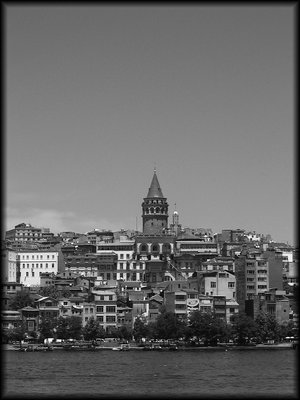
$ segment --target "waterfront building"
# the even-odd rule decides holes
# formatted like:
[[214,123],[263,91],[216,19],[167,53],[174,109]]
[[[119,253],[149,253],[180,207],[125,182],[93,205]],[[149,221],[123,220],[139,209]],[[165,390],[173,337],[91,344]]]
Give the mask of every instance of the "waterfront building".
[[83,327],[86,325],[90,318],[94,318],[96,321],[96,304],[93,302],[88,302],[84,301],[82,304],[82,310],[83,308],[82,315],[82,325]]
[[17,252],[17,260],[19,261],[20,269],[20,283],[24,284],[24,286],[40,286],[40,274],[47,272],[57,274],[58,270],[58,251],[53,251],[49,250],[45,251],[37,250],[22,250]]
[[117,302],[116,285],[101,284],[103,285],[96,286],[90,291],[93,296],[94,302],[96,306],[96,318],[100,323],[100,324],[107,333],[109,333],[117,327]]
[[230,324],[232,323],[235,316],[238,315],[239,311],[239,305],[236,300],[232,299],[226,299],[226,321],[229,325]]
[[21,321],[22,321],[22,316],[20,311],[14,310],[3,310],[2,308],[1,315],[1,325],[2,331],[5,335],[5,331],[15,328],[19,326]]
[[30,306],[26,306],[20,310],[22,321],[25,325],[26,332],[30,333],[29,334],[33,332],[37,332],[37,331],[39,327],[40,316],[40,312],[38,308],[35,308]]
[[38,310],[40,319],[48,319],[52,320],[58,318],[59,316],[59,300],[48,296],[44,296],[42,297],[41,297],[35,301],[36,309]]

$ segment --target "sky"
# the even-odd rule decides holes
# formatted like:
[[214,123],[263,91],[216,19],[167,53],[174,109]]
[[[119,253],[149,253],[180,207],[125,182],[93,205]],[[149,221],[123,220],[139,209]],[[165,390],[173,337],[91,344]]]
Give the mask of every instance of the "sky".
[[169,224],[176,206],[182,227],[211,228],[215,234],[225,229],[243,229],[271,235],[274,240],[295,244],[295,21],[296,5],[290,3],[263,5],[167,5],[162,6],[120,5],[23,5],[5,5],[5,152],[4,190],[5,194],[5,225],[7,230],[22,222],[38,227],[50,228],[51,232],[73,231],[83,233],[96,229],[135,229],[142,230],[142,203],[147,194],[155,167],[162,191],[169,204]]

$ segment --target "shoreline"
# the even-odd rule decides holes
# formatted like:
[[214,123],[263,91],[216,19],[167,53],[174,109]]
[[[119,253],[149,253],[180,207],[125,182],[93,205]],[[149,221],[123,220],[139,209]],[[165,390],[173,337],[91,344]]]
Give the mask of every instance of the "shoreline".
[[[267,345],[245,346],[233,346],[231,345],[227,346],[187,347],[178,347],[176,351],[182,352],[183,351],[228,351],[251,350],[295,350],[295,346],[288,344],[265,344]],[[93,352],[114,350],[113,349],[114,346],[100,346],[90,349],[72,349],[66,350],[62,347],[57,347],[53,346],[51,351],[63,351],[67,352],[82,351],[91,351]],[[1,346],[1,350],[6,351],[20,351],[20,347],[16,345],[2,344]],[[145,351],[144,347],[138,346],[132,346],[126,351]],[[168,348],[162,348],[158,350],[149,350],[147,351],[156,352],[168,352],[171,350]],[[41,352],[48,352],[50,351],[45,350]]]

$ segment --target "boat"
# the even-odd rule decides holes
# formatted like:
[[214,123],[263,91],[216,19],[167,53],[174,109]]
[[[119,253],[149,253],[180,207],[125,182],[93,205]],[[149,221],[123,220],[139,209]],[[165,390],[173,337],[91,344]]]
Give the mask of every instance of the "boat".
[[257,343],[256,348],[273,349],[286,349],[291,348],[291,349],[295,348],[293,342],[283,342],[281,343],[266,343],[258,344]]
[[121,345],[117,347],[113,347],[112,350],[117,351],[129,351],[130,349],[130,345],[128,344],[121,344]]
[[74,342],[69,343],[64,343],[62,347],[64,349],[62,350],[71,351],[91,351],[95,350],[95,345],[91,342]]
[[175,344],[171,344],[168,346],[168,350],[171,351],[177,351],[178,349],[177,345]]

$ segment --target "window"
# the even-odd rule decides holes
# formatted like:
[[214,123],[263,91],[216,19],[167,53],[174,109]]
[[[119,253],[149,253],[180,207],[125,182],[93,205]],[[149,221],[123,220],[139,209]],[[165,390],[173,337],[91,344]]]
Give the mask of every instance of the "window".
[[109,295],[108,297],[108,301],[109,299],[110,301],[113,300],[113,296],[111,295]]
[[211,282],[210,285],[211,288],[216,288],[216,282]]
[[88,313],[88,307],[85,308],[85,313]]
[[99,312],[103,312],[103,306],[97,306],[96,311]]
[[51,258],[49,257],[51,256],[47,255],[47,259]]
[[90,313],[94,313],[94,309],[92,308],[90,308]]
[[32,277],[34,277],[34,272],[32,270]]
[[48,268],[48,263],[46,263],[46,268]]
[[106,312],[115,312],[116,310],[115,311],[115,306],[106,306]]
[[29,276],[29,272],[26,272],[26,277],[28,277]]
[[99,322],[103,322],[103,316],[97,316],[97,319]]
[[53,264],[55,263],[52,263],[52,267],[53,269],[55,265]]
[[120,262],[120,269],[123,269],[123,263],[124,265],[123,261],[121,264]]
[[111,322],[109,323],[114,322],[116,321],[116,320],[115,316],[107,316],[106,318],[106,322]]
[[32,259],[34,259],[34,255],[32,255]]
[[126,258],[129,259],[130,259],[130,254],[126,254]]
[[228,288],[234,288],[235,287],[235,283],[233,282],[228,282]]
[[124,259],[124,254],[120,254],[120,259]]
[[25,268],[25,264],[23,264],[23,268]]
[[183,310],[186,309],[186,305],[184,304],[177,304],[176,303],[175,308],[179,310]]

